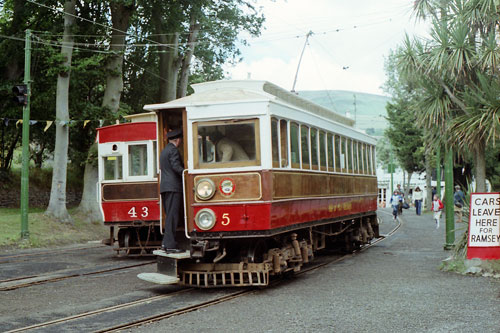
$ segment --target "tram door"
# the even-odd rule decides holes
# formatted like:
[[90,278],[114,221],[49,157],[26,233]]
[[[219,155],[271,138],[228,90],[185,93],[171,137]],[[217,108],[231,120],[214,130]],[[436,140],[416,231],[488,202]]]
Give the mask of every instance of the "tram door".
[[[165,109],[161,110],[157,110],[157,123],[158,127],[157,131],[158,143],[157,159],[158,167],[158,197],[160,198],[161,224],[162,234],[165,229],[165,211],[162,205],[161,195],[160,191],[161,171],[159,165],[161,152],[168,143],[167,133],[172,130],[182,129],[183,133],[183,139],[178,149],[186,171],[187,167],[187,155],[188,157],[187,148],[187,117],[185,109]],[[176,239],[179,243],[183,243],[184,235],[184,208],[181,207],[180,212],[181,216],[179,226],[178,224]]]

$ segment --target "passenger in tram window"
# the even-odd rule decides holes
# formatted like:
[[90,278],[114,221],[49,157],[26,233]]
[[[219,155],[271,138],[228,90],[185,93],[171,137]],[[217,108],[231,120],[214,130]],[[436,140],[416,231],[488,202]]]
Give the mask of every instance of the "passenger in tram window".
[[165,133],[169,141],[163,150],[160,155],[160,168],[161,172],[160,191],[162,200],[162,204],[165,212],[165,230],[161,248],[167,253],[179,253],[184,251],[177,248],[177,243],[175,239],[176,230],[179,223],[182,200],[182,175],[184,168],[178,148],[182,142],[182,131],[179,129]]
[[248,155],[239,143],[224,136],[217,130],[209,135],[211,141],[215,143],[216,149],[217,161],[221,162],[250,160]]

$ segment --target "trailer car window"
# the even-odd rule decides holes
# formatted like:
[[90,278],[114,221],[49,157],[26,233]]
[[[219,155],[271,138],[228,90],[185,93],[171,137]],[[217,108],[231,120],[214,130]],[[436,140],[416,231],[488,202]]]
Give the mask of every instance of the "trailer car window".
[[301,131],[301,152],[302,160],[301,158],[302,164],[302,168],[305,169],[310,169],[310,165],[309,144],[309,128],[306,126],[301,125],[300,127]]
[[320,162],[321,170],[326,171],[327,162],[326,161],[327,156],[326,155],[326,141],[325,143],[326,137],[325,132],[321,131],[320,130],[319,140],[320,160]]
[[104,180],[119,180],[123,179],[122,162],[122,156],[106,156],[108,157],[103,157],[104,175]]
[[129,171],[129,176],[142,176],[147,175],[147,144],[140,144],[136,145],[129,145],[128,150]]
[[318,130],[314,128],[313,127],[310,131],[311,145],[311,151],[312,169],[317,170],[318,170]]

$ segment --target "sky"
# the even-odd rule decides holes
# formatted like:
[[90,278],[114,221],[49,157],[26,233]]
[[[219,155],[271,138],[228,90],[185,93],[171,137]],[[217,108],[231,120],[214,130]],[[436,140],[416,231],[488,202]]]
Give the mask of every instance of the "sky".
[[[259,38],[246,38],[251,46],[241,46],[243,61],[234,67],[225,67],[231,79],[244,79],[267,80],[287,90],[292,90],[301,53],[304,48],[295,86],[295,91],[308,90],[345,90],[385,95],[381,87],[385,81],[384,62],[390,51],[402,43],[405,34],[424,36],[428,29],[424,23],[416,21],[412,13],[413,0],[257,0],[257,6],[261,7],[266,19],[265,28]],[[313,31],[305,48],[306,36],[309,31]]]

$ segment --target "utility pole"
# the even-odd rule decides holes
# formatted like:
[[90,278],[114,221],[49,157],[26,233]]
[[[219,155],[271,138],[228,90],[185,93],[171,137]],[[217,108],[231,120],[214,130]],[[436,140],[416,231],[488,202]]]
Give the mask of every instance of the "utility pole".
[[444,246],[444,250],[449,250],[453,248],[455,240],[454,205],[454,197],[453,199],[454,192],[453,187],[454,183],[453,174],[453,151],[450,146],[445,153],[444,169],[445,177],[445,216],[446,242]]
[[22,139],[22,161],[21,184],[21,239],[29,238],[28,221],[29,175],[29,163],[30,159],[29,148],[29,136],[30,114],[30,97],[31,93],[30,80],[31,54],[31,29],[26,29],[25,46],[25,64],[24,83],[27,88],[26,104],[23,108]]
[[300,56],[296,72],[292,88],[291,92],[295,92],[295,87],[297,80],[299,70],[301,62],[305,48],[308,42],[309,37],[314,33],[311,31],[309,31],[306,36],[306,39]]

